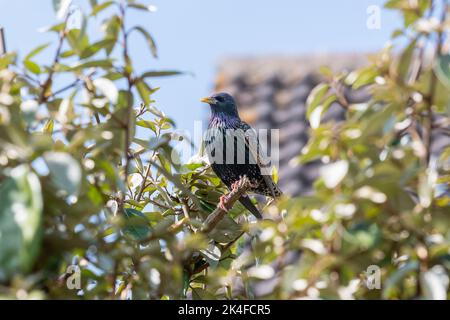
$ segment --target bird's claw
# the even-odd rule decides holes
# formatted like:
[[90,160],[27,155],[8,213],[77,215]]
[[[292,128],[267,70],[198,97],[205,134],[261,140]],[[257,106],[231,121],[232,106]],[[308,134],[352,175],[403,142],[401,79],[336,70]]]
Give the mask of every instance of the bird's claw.
[[252,188],[257,188],[258,187],[258,183],[257,183],[253,181],[254,182],[251,181],[249,185],[251,189]]
[[234,184],[233,182],[231,186],[231,190],[235,190],[239,188],[239,186],[240,180],[235,181]]
[[239,178],[240,179],[231,184],[231,190],[236,191],[240,188],[246,185],[252,188],[256,188],[257,187],[257,183],[254,183],[256,182],[250,180],[246,175],[243,175],[239,176]]
[[219,202],[218,207],[223,210],[223,211],[228,212],[229,210],[226,205],[227,200],[228,202],[228,197],[226,195],[222,195],[219,200]]
[[241,186],[243,179],[246,179],[246,182],[250,188],[257,188],[258,186],[258,184],[256,182],[249,179],[248,179],[246,175],[242,176],[240,176],[239,180],[235,181],[231,186],[232,191],[233,190],[236,190]]

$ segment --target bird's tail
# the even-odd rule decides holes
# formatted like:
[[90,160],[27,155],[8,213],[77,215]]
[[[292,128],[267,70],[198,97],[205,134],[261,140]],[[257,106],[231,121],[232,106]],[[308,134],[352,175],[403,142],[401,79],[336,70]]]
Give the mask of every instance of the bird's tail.
[[251,212],[257,219],[262,219],[262,215],[260,212],[251,201],[251,200],[247,195],[239,197],[239,200],[245,208]]

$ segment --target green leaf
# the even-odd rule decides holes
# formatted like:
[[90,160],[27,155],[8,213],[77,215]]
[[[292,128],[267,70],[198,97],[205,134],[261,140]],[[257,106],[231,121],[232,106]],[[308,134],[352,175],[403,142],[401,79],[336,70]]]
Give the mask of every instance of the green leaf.
[[26,165],[22,165],[11,170],[9,177],[3,180],[0,186],[0,281],[6,281],[19,272],[25,273],[29,271],[33,265],[41,246],[42,222],[42,215],[43,203],[40,183],[38,178]]
[[47,133],[52,134],[53,132],[54,125],[54,121],[52,118],[48,120],[44,126],[43,131],[45,133]]
[[107,38],[94,43],[86,48],[80,53],[80,57],[81,59],[85,59],[90,57],[94,55],[102,49],[108,50],[106,49],[112,46],[116,42],[112,39]]
[[155,132],[156,132],[156,127],[155,123],[151,122],[152,121],[142,120],[138,120],[137,122],[136,120],[136,125],[140,126],[141,127],[150,129]]
[[65,26],[65,24],[63,23],[59,23],[54,25],[44,27],[39,29],[40,32],[54,32],[59,33],[64,30]]
[[92,8],[96,7],[98,5],[98,1],[96,0],[89,0],[89,2]]
[[113,4],[114,4],[114,1],[108,1],[101,3],[95,6],[92,11],[90,15],[93,16],[97,15],[99,13],[107,8]]
[[157,49],[156,44],[153,38],[149,33],[149,32],[142,27],[141,26],[137,26],[133,28],[132,29],[132,30],[136,30],[140,32],[144,37],[146,39],[147,43],[154,58],[157,58]]
[[112,67],[113,65],[111,60],[109,59],[104,59],[102,60],[94,60],[82,63],[78,63],[73,66],[72,66],[70,70],[75,71],[81,70],[84,69],[97,67],[99,68],[108,69]]
[[151,150],[155,150],[163,146],[168,144],[170,141],[170,136],[166,135],[162,135],[161,137],[151,137],[149,140],[148,144],[148,148]]
[[114,48],[116,44],[120,30],[121,22],[120,18],[116,15],[114,15],[102,25],[103,30],[105,31],[106,35],[105,39],[111,40],[111,43],[106,46],[105,48],[107,55],[110,55]]
[[54,10],[58,19],[63,19],[67,14],[72,0],[54,0],[52,1]]
[[81,183],[82,173],[80,164],[73,158],[70,154],[62,152],[46,152],[43,157],[49,169],[51,179],[55,186],[63,192],[62,196],[77,196],[79,192]]
[[184,74],[184,72],[173,70],[168,70],[164,71],[150,71],[144,72],[141,76],[141,78],[154,77],[162,77],[169,76],[180,75]]
[[381,238],[381,234],[380,230],[376,224],[369,225],[364,223],[360,223],[353,227],[344,235],[344,239],[352,246],[355,246],[362,250],[366,250],[374,247],[380,242]]
[[146,149],[148,148],[148,146],[149,142],[146,140],[137,138],[133,138],[133,142],[134,142]]
[[221,252],[220,248],[211,243],[206,249],[202,250],[200,250],[200,252],[205,258],[208,262],[211,267],[213,267],[217,266],[220,260],[221,256]]
[[[165,114],[161,111],[154,107],[149,105],[150,106],[147,106],[148,111],[155,115],[156,116],[161,118],[165,118]],[[155,92],[160,89],[159,88],[155,88],[154,90],[153,88],[153,92]]]
[[134,99],[133,94],[126,90],[120,90],[118,96],[117,105],[117,109],[127,108],[128,106],[132,106],[134,102]]
[[136,87],[138,91],[139,95],[144,103],[147,105],[151,103],[151,101],[150,97],[152,93],[156,91],[155,89],[151,89],[146,82],[142,80],[138,80],[136,83]]
[[448,88],[450,88],[450,54],[445,54],[447,55],[443,55],[439,56],[434,66],[434,71],[436,75],[442,83],[443,84]]
[[197,288],[192,288],[192,296],[194,300],[215,300],[217,299],[216,295],[212,293],[205,289]]
[[403,35],[404,33],[405,32],[401,29],[397,29],[393,31],[391,35],[392,40],[393,39]]
[[36,55],[47,48],[51,43],[48,43],[41,45],[32,50],[30,53],[28,53],[24,60],[28,60]]
[[384,5],[385,8],[390,9],[399,9],[403,8],[405,1],[403,0],[388,0]]
[[16,53],[8,53],[1,56],[0,57],[0,70],[4,69],[5,68],[10,65],[10,64],[15,63],[16,57],[17,57]]
[[149,7],[143,4],[135,3],[132,3],[128,4],[128,7],[136,9],[150,12]]
[[420,264],[416,261],[411,261],[403,265],[397,270],[390,275],[384,284],[383,287],[382,297],[385,299],[390,297],[392,293],[396,288],[397,284],[401,281],[408,275],[413,272],[414,272],[418,271],[419,265]]
[[417,42],[417,38],[416,38],[406,47],[399,58],[397,69],[397,73],[400,78],[404,81],[406,81],[409,74],[415,51]]
[[26,60],[22,62],[26,68],[26,69],[35,74],[39,74],[41,73],[41,69],[40,69],[39,65],[34,62],[30,60]]
[[353,72],[346,78],[346,82],[348,85],[352,85],[353,89],[358,89],[366,85],[373,83],[374,80],[378,74],[377,70],[374,66],[369,66],[369,67],[358,70]]
[[142,240],[146,238],[150,235],[151,231],[150,225],[148,220],[146,216],[142,212],[135,209],[130,208],[126,208],[124,211],[127,222],[126,226],[123,229],[124,232],[132,236],[136,240]]
[[220,243],[228,243],[233,241],[242,234],[243,231],[240,225],[235,222],[231,217],[225,216],[208,235],[211,238]]
[[321,120],[323,116],[326,112],[332,103],[336,100],[336,96],[335,94],[331,94],[326,97],[322,102],[313,109],[309,117],[309,119],[310,125],[312,129],[316,129],[320,126]]
[[67,50],[61,53],[60,56],[62,58],[67,58],[72,56],[76,54],[75,53],[74,51],[70,49],[71,50]]
[[81,20],[81,24],[77,41],[79,42],[88,40],[87,33],[86,35],[87,23],[88,21],[83,13],[82,12],[79,18]]
[[87,35],[83,30],[77,29],[71,29],[67,34],[67,40],[70,46],[73,50],[73,51],[79,55],[89,46],[89,39]]
[[306,102],[307,106],[306,118],[307,116],[308,120],[310,116],[313,111],[320,103],[325,94],[327,93],[329,89],[329,85],[324,83],[321,83],[314,88],[309,95]]

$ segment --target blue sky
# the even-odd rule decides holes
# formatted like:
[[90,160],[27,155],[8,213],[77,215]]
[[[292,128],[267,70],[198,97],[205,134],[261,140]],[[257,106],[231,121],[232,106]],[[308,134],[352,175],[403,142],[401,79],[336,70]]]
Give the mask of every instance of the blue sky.
[[[137,35],[133,37],[132,55],[139,70],[160,69],[177,69],[192,72],[195,76],[184,76],[153,81],[154,86],[161,86],[161,90],[155,95],[157,101],[156,106],[164,111],[175,120],[179,128],[192,130],[194,120],[203,120],[207,115],[207,108],[199,102],[199,98],[211,92],[217,63],[222,57],[233,56],[295,55],[307,53],[340,52],[369,52],[378,50],[388,41],[392,30],[401,25],[400,17],[389,11],[381,10],[381,29],[371,30],[366,27],[368,15],[366,11],[370,5],[381,5],[385,1],[375,0],[320,0],[310,1],[280,0],[276,1],[252,0],[241,1],[235,0],[159,0],[149,1],[143,0],[144,3],[156,5],[158,11],[152,14],[137,12],[131,14],[127,21],[142,25],[152,32],[157,41],[159,52],[159,59],[152,58],[146,45]],[[0,24],[6,28],[8,50],[18,51],[21,56],[41,43],[54,39],[54,36],[37,32],[39,28],[54,23],[56,18],[50,0],[17,0],[11,1],[1,0]],[[88,0],[73,0],[74,4],[84,7]],[[92,32],[99,32],[98,27]]]

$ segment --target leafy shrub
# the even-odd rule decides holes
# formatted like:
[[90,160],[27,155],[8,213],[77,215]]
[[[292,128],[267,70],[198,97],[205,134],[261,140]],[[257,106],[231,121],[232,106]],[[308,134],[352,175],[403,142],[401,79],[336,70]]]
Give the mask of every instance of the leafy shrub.
[[[36,63],[33,57],[50,46],[42,45],[20,60],[14,52],[0,57],[0,294],[5,297],[32,298],[109,298],[113,299],[242,298],[262,297],[284,299],[307,297],[333,298],[447,298],[450,265],[449,202],[449,145],[432,155],[433,138],[438,131],[448,132],[450,60],[444,41],[448,28],[447,8],[436,6],[437,1],[390,0],[385,5],[404,14],[404,28],[393,33],[403,47],[388,47],[373,58],[370,66],[347,74],[334,74],[324,68],[326,81],[313,90],[308,100],[308,116],[312,125],[310,141],[298,159],[298,164],[320,158],[325,163],[312,196],[284,198],[265,209],[268,220],[249,224],[239,203],[210,231],[204,226],[226,188],[202,161],[183,164],[174,161],[172,139],[180,139],[173,129],[173,121],[153,105],[151,77],[180,74],[173,70],[136,72],[130,57],[130,33],[139,32],[145,39],[153,56],[158,55],[155,42],[149,32],[140,26],[128,26],[126,19],[127,10],[148,10],[147,6],[131,1],[94,1],[80,29],[68,29],[66,19],[48,29],[57,37],[54,59],[44,66]],[[342,87],[367,88],[373,97],[368,101],[357,105],[347,104]],[[335,100],[346,109],[346,121],[321,123],[320,118]],[[371,264],[380,267],[382,290],[369,290],[364,283],[364,272]],[[90,40],[86,31],[92,18],[98,15],[105,16],[102,37]],[[145,130],[148,141],[136,137],[137,128]],[[78,289],[75,274],[79,270],[81,283]],[[64,1],[54,1],[59,12]]]

